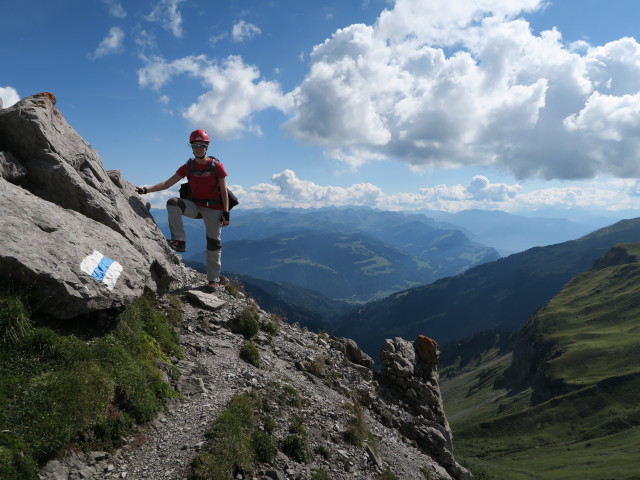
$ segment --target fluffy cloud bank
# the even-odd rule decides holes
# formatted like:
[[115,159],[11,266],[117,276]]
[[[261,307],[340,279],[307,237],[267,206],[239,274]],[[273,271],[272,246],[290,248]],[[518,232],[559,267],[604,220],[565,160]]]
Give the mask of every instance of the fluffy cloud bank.
[[[640,181],[626,179],[613,180],[605,183],[543,188],[527,191],[519,184],[492,183],[486,176],[475,176],[465,185],[440,185],[422,188],[415,192],[387,194],[378,186],[368,183],[356,184],[346,187],[319,185],[311,181],[299,178],[294,171],[288,169],[272,176],[271,183],[263,183],[246,188],[239,185],[230,185],[231,189],[238,195],[243,210],[266,207],[277,208],[308,208],[356,206],[365,206],[387,210],[407,211],[424,209],[453,212],[469,209],[500,210],[512,212],[533,211],[547,207],[571,208],[576,207],[599,210],[622,210],[636,207],[640,193]],[[154,208],[164,208],[167,199],[177,195],[177,189],[149,194],[146,198]]]
[[[557,29],[534,33],[525,16],[544,7],[544,0],[450,0],[446,2],[427,2],[423,0],[398,0],[371,25],[355,24],[342,28],[312,50],[308,74],[291,92],[282,92],[279,83],[263,80],[257,66],[246,65],[241,57],[230,57],[218,63],[201,56],[168,61],[154,57],[139,72],[139,84],[159,89],[175,75],[189,74],[201,79],[207,89],[187,110],[184,116],[193,124],[204,125],[222,138],[231,138],[246,130],[260,134],[260,127],[251,123],[254,112],[276,107],[288,115],[285,126],[290,135],[303,142],[324,147],[327,155],[356,169],[372,160],[386,158],[404,162],[416,169],[475,165],[498,168],[519,178],[568,179],[589,179],[601,174],[627,178],[640,176],[640,114],[640,44],[631,38],[623,38],[598,47],[582,42],[567,44]],[[236,33],[239,39],[258,33],[258,28],[245,23]],[[175,7],[180,0],[162,1]]]
[[375,25],[352,25],[341,30],[313,50],[311,71],[293,93],[295,110],[287,125],[291,133],[304,141],[329,147],[343,158],[358,158],[350,153],[358,150],[366,155],[379,154],[418,166],[440,167],[474,165],[493,166],[514,174],[518,178],[573,179],[590,178],[601,172],[627,178],[640,174],[637,151],[640,127],[640,44],[628,37],[596,48],[585,44],[565,45],[559,31],[551,30],[535,35],[526,21],[516,16],[542,7],[542,0],[507,1],[503,0],[431,2],[416,0],[398,0],[392,9],[382,12]]
[[204,129],[215,137],[224,139],[233,138],[243,131],[252,131],[260,135],[260,129],[252,124],[251,117],[253,113],[269,108],[286,109],[288,105],[287,97],[282,94],[277,83],[260,79],[260,74],[256,66],[246,65],[240,56],[229,56],[220,64],[202,55],[187,57],[169,62],[161,58],[155,58],[138,71],[139,84],[158,90],[178,75],[191,75],[210,88],[185,110],[184,116],[190,123]]

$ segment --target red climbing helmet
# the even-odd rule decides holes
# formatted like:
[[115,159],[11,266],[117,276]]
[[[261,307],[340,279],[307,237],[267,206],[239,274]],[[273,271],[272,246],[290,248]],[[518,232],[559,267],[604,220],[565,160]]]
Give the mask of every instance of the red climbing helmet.
[[190,135],[189,143],[193,143],[200,142],[210,143],[210,139],[209,135],[203,130],[200,129],[193,131]]

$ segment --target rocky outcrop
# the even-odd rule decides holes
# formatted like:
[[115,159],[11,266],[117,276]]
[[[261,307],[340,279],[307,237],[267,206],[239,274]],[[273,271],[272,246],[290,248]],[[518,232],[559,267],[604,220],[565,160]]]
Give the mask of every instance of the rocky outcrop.
[[381,353],[383,369],[382,375],[388,388],[400,398],[399,405],[407,405],[403,409],[395,410],[395,416],[390,422],[396,425],[405,437],[415,442],[421,450],[433,456],[454,479],[472,479],[471,474],[454,460],[452,433],[445,415],[439,386],[438,363],[439,352],[437,343],[431,338],[421,335],[413,343],[398,337],[385,340]]
[[132,185],[116,171],[106,171],[94,149],[71,128],[55,105],[56,99],[51,93],[44,93],[25,98],[9,108],[0,110],[0,200],[4,208],[0,220],[0,281],[35,294],[41,301],[38,312],[55,318],[71,318],[97,310],[118,308],[140,296],[145,287],[157,291],[165,290],[174,279],[176,265],[164,238]]

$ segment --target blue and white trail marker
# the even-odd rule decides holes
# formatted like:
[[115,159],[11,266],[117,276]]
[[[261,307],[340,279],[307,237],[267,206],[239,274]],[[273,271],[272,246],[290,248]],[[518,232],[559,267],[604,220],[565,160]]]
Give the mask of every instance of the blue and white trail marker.
[[94,250],[93,252],[82,261],[80,266],[81,270],[91,276],[98,281],[104,283],[110,291],[114,288],[117,281],[123,269],[122,265],[115,261],[104,256],[99,252]]

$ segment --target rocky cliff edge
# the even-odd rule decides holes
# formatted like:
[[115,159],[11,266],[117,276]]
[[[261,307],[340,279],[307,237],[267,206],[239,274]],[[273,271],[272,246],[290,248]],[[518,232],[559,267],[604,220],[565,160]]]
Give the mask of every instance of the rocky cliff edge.
[[4,206],[0,219],[1,243],[0,258],[0,280],[12,288],[26,289],[42,300],[38,313],[61,319],[73,318],[94,311],[121,307],[141,295],[145,286],[157,292],[165,290],[175,278],[175,259],[162,234],[132,185],[117,171],[106,171],[96,151],[70,127],[56,106],[56,97],[49,92],[24,98],[10,108],[0,109],[0,204]]

